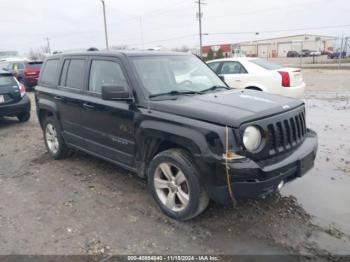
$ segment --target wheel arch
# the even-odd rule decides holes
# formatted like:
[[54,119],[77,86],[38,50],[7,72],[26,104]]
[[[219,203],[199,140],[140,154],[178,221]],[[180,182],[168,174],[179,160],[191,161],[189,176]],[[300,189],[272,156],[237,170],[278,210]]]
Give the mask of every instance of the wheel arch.
[[265,91],[265,89],[262,85],[253,83],[251,83],[247,85],[246,84],[246,88],[245,86],[244,89],[255,90],[261,91]]
[[136,138],[137,149],[136,160],[138,168],[138,175],[142,177],[146,177],[148,167],[150,162],[154,156],[163,151],[174,148],[182,149],[194,157],[203,154],[204,147],[202,143],[206,143],[205,138],[199,133],[188,127],[181,126],[174,124],[166,123],[155,121],[145,121],[140,127],[137,133]]
[[37,103],[37,112],[38,118],[41,128],[43,128],[43,123],[46,117],[52,116],[56,118],[58,121],[58,112],[57,105],[53,102],[49,100],[43,99],[39,99]]

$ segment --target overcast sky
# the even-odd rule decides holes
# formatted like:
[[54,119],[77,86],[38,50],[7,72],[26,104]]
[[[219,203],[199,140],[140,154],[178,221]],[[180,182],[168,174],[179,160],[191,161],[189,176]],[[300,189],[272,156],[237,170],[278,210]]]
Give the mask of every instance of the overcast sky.
[[[344,34],[350,37],[350,27],[313,30],[304,30],[284,32],[265,32],[290,29],[309,28],[350,24],[350,0],[291,0],[287,1],[265,0],[205,0],[206,4],[203,8],[203,33],[234,32],[248,32],[243,34],[221,35],[211,35],[203,36],[204,44],[210,44],[227,43],[295,34],[311,33],[338,36]],[[45,38],[49,36],[52,50],[68,50],[85,49],[92,46],[104,48],[104,32],[101,0],[0,0],[0,51],[11,50],[16,50],[22,53],[28,52],[31,48],[35,49],[45,45]],[[185,45],[192,47],[198,44],[198,23],[196,18],[197,6],[193,0],[106,0],[107,20],[110,45],[127,45],[131,47],[140,48],[142,43],[141,26],[142,21],[143,40],[146,48],[161,45],[168,47],[178,47]],[[258,36],[249,32],[261,32]]]

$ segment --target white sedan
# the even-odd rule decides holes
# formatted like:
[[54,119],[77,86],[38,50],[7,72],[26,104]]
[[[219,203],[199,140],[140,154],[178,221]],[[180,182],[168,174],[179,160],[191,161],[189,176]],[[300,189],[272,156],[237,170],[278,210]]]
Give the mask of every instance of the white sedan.
[[302,98],[305,90],[305,84],[303,80],[301,69],[295,68],[285,68],[279,65],[273,64],[263,59],[255,58],[240,57],[238,58],[228,58],[209,61],[208,64],[219,76],[223,77],[225,82],[231,87],[243,89],[252,89],[295,98]]

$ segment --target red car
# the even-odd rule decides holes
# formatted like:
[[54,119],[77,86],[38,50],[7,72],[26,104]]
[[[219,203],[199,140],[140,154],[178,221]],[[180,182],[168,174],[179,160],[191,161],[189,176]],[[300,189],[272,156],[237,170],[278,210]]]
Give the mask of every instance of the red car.
[[7,61],[1,63],[1,69],[12,73],[18,80],[20,82],[27,88],[25,89],[33,89],[33,87],[37,85],[37,83],[41,68],[43,62],[41,61]]

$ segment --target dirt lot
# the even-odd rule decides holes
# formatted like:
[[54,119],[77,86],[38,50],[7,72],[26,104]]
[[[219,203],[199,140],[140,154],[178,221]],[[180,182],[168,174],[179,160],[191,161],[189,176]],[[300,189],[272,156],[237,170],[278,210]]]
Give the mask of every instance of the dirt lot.
[[185,223],[176,222],[163,215],[154,203],[145,184],[125,171],[105,162],[81,153],[76,153],[66,160],[53,161],[45,151],[41,132],[34,111],[30,122],[22,124],[11,118],[0,120],[0,254],[182,254],[294,254],[325,255],[324,260],[335,254],[350,254],[350,194],[349,190],[350,182],[350,82],[349,71],[334,72],[309,70],[304,73],[309,88],[306,97],[308,125],[319,133],[319,150],[315,168],[304,177],[293,183],[286,185],[282,192],[283,196],[256,201],[240,202],[236,208],[224,207],[211,203],[208,210],[198,218]]

